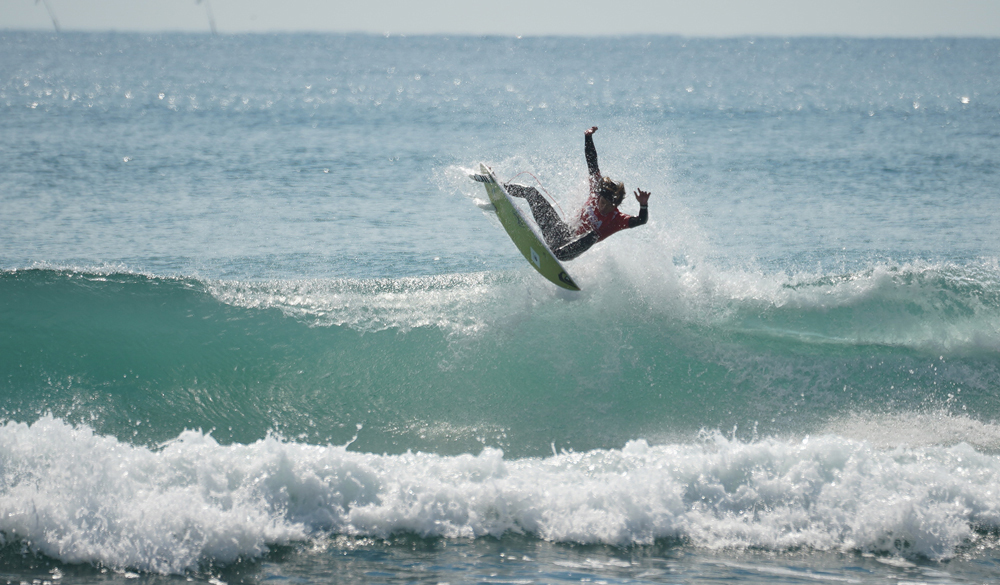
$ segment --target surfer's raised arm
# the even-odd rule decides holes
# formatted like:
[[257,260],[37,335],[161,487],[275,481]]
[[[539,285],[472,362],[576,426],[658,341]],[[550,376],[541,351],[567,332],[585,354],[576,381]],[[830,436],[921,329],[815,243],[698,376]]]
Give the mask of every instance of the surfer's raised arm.
[[590,178],[592,185],[597,183],[601,177],[598,165],[597,151],[593,141],[592,135],[597,131],[598,127],[594,126],[585,131],[585,154],[588,166]]

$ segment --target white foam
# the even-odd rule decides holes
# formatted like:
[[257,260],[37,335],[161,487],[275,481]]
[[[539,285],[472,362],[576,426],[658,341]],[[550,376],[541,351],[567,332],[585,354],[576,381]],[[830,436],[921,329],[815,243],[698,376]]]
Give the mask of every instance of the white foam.
[[856,440],[865,441],[880,449],[889,449],[899,447],[923,447],[937,445],[954,445],[966,443],[980,450],[1000,453],[1000,425],[978,421],[966,415],[959,415],[941,410],[929,412],[878,413],[853,413],[828,421],[825,431]]
[[[697,236],[684,231],[678,239],[669,229],[655,230],[644,237],[635,238],[630,250],[610,248],[598,249],[583,263],[597,287],[616,293],[625,292],[652,313],[687,322],[789,338],[808,343],[871,344],[909,347],[945,354],[1000,352],[1000,273],[994,260],[962,265],[916,261],[905,263],[878,262],[853,271],[782,272],[750,267],[723,268],[705,260],[688,241]],[[671,258],[686,257],[688,261],[675,264]]]
[[470,538],[516,532],[556,541],[621,545],[648,544],[659,538],[678,537],[704,547],[883,551],[947,559],[977,536],[973,526],[995,531],[1000,525],[1000,457],[981,453],[966,444],[880,450],[870,444],[830,435],[799,440],[729,441],[717,435],[689,444],[650,446],[640,439],[622,448],[507,461],[499,450],[487,449],[478,455],[444,456],[429,454],[378,455],[353,452],[342,446],[313,446],[268,438],[249,445],[221,445],[203,433],[188,431],[158,449],[132,446],[47,416],[30,425],[11,422],[0,428],[0,532],[62,562],[94,562],[117,568],[178,574],[210,559],[220,563],[262,554],[270,546],[334,534],[380,538],[403,532],[429,537]]
[[209,292],[224,303],[247,308],[266,309],[275,308],[291,316],[319,325],[344,325],[363,331],[379,331],[389,329],[408,330],[421,327],[437,327],[447,331],[474,333],[484,328],[489,321],[489,313],[482,308],[503,302],[504,280],[502,275],[482,273],[391,279],[322,279],[287,281],[246,282],[238,281],[213,281],[206,284]]

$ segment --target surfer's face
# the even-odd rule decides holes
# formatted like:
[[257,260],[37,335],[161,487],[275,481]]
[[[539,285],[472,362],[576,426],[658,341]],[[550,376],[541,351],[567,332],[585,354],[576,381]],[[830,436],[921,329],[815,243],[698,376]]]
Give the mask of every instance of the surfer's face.
[[597,198],[597,206],[599,210],[602,214],[606,214],[616,208],[616,205],[607,197],[602,195]]
[[608,177],[603,177],[600,184],[598,204],[600,210],[605,213],[617,207],[623,199],[625,194],[624,184],[613,180]]

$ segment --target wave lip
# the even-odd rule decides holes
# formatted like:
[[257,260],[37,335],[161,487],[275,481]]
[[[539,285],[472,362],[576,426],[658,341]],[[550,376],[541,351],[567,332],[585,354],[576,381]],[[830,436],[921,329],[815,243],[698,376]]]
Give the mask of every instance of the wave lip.
[[878,345],[957,355],[996,354],[1000,349],[1000,272],[994,260],[963,265],[917,261],[903,264],[877,263],[842,273],[783,273],[767,274],[742,271],[724,271],[701,266],[680,268],[681,294],[688,298],[691,307],[687,312],[715,325],[748,333],[807,344]]
[[[596,253],[592,261],[574,268],[593,280],[586,294],[572,298],[574,310],[565,317],[574,321],[566,330],[588,326],[604,312],[615,322],[633,322],[655,318],[667,325],[682,323],[710,327],[726,335],[737,332],[790,341],[795,344],[878,345],[955,355],[993,355],[1000,351],[1000,270],[995,259],[963,264],[942,262],[874,263],[852,271],[809,273],[765,272],[720,268],[707,263],[674,266],[672,261],[645,262],[635,258]],[[44,284],[73,303],[82,293],[97,295],[105,301],[120,303],[126,293],[138,300],[166,287],[180,294],[204,291],[223,305],[259,312],[275,308],[294,320],[317,326],[343,326],[362,332],[432,328],[459,335],[478,335],[505,321],[528,314],[559,315],[569,300],[521,273],[486,272],[402,278],[235,281],[154,276],[114,266],[77,269],[42,266],[29,269],[0,271],[0,286],[5,290]],[[25,295],[24,307],[33,308],[37,299]],[[642,242],[653,255],[659,242]]]
[[660,539],[683,539],[701,547],[870,551],[946,560],[1000,525],[1000,460],[965,445],[884,450],[833,435],[794,440],[769,439],[747,444],[710,434],[695,443],[652,446],[639,439],[620,449],[558,454],[551,457],[506,460],[498,449],[451,457],[422,453],[376,455],[349,451],[346,446],[318,446],[288,442],[272,436],[248,445],[220,446],[211,436],[190,430],[155,449],[131,446],[48,416],[31,425],[9,422],[0,429],[0,530],[6,539],[18,539],[36,551],[69,563],[92,563],[166,574],[195,570],[206,561],[223,563],[264,554],[271,546],[336,534],[384,538],[402,532],[428,537],[467,538],[522,533],[553,541],[620,545],[651,544]]
[[481,307],[503,301],[499,289],[504,283],[503,276],[487,273],[473,273],[391,279],[352,279],[255,282],[215,281],[206,283],[207,290],[223,303],[250,309],[279,309],[286,315],[321,326],[346,326],[366,332],[394,329],[402,331],[423,327],[437,327],[443,330],[474,333],[482,329],[487,322]]

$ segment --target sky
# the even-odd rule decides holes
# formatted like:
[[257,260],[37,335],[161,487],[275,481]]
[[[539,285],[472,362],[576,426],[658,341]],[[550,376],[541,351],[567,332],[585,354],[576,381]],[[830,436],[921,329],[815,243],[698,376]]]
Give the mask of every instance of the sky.
[[666,34],[699,37],[762,36],[950,37],[1000,37],[1000,0],[502,0],[494,3],[475,0],[7,0],[0,0],[0,30],[53,30],[56,26],[62,31],[210,32],[213,23],[219,34],[251,32],[294,31],[366,32],[375,34],[568,35]]

